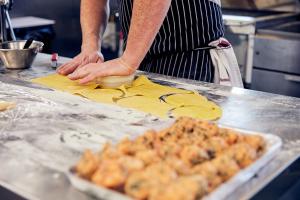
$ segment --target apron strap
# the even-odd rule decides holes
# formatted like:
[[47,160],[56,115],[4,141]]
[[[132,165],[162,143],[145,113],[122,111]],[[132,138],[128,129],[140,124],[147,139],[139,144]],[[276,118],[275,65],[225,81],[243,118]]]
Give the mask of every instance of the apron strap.
[[222,38],[219,38],[221,39],[212,42],[208,45],[216,47],[216,49],[211,49],[210,52],[211,57],[213,64],[215,68],[215,72],[214,83],[233,87],[238,87],[243,88],[243,84],[241,75],[238,63],[235,54],[231,45],[226,39]]
[[214,3],[215,3],[221,7],[221,0],[208,0],[210,1]]

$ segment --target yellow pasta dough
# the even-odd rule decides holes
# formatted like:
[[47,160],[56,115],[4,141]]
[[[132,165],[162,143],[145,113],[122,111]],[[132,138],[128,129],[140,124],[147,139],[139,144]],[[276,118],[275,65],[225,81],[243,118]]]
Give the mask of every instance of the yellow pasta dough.
[[124,85],[116,89],[104,89],[95,83],[87,85],[80,85],[75,81],[70,81],[67,77],[56,74],[31,80],[36,83],[55,89],[82,96],[91,100],[98,102],[118,105],[123,107],[136,109],[145,112],[150,113],[161,118],[185,116],[208,120],[215,120],[221,117],[222,113],[221,108],[214,103],[208,100],[203,96],[195,92],[161,85],[152,82],[145,76],[141,76],[134,80],[131,86]]
[[145,112],[150,113],[156,116],[159,116],[163,118],[167,118],[168,116],[168,112],[172,110],[174,108],[170,105],[165,103],[163,103],[158,99],[151,98],[144,96],[133,96],[129,97],[123,98],[116,102],[118,105],[129,108],[133,108],[139,110],[141,110]]
[[114,99],[122,98],[125,94],[121,89],[85,89],[87,90],[82,90],[77,94],[79,95],[97,102],[114,104]]
[[80,93],[79,91],[89,89],[95,89],[98,85],[94,83],[87,85],[81,85],[75,81],[70,80],[68,77],[56,74],[52,74],[44,77],[33,79],[32,82],[41,84],[42,85],[47,86],[47,87],[63,91],[68,92],[73,94]]
[[168,94],[187,93],[191,93],[191,91],[189,91],[181,89],[169,87],[157,84],[156,84],[151,81],[145,76],[141,76],[133,82],[132,86],[127,88],[127,92],[131,94],[132,95],[141,95],[153,98],[157,98],[158,99],[162,96]]
[[170,113],[170,115],[177,118],[177,117],[186,116],[199,119],[204,119],[211,120],[216,119],[217,116],[221,116],[222,112],[221,108],[210,102],[204,102],[202,106],[198,105],[199,106],[184,106],[176,108]]
[[208,100],[203,96],[202,96],[197,93],[191,93],[187,94],[179,93],[180,94],[175,94],[169,95],[164,98],[164,101],[167,103],[175,106],[178,107],[186,105],[193,106],[191,105],[198,106],[202,106],[206,104],[208,104]]

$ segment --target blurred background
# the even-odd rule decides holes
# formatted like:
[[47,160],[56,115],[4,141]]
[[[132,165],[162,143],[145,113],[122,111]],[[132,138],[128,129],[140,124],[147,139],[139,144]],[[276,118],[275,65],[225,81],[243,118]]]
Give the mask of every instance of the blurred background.
[[[300,97],[300,6],[300,0],[222,0],[223,8],[223,14],[226,30],[226,36],[232,43],[236,52],[246,87],[255,90]],[[12,9],[9,11],[16,36],[20,39],[27,39],[31,37],[43,41],[46,45],[44,51],[47,53],[57,52],[60,56],[72,57],[80,52],[81,40],[81,34],[79,18],[80,6],[80,0],[54,0],[50,1],[36,0],[14,0]],[[123,52],[119,48],[122,43],[120,36],[120,29],[118,21],[118,10],[119,0],[110,0],[111,14],[108,27],[104,38],[102,51],[107,59],[111,59],[116,57]]]
[[[72,57],[80,52],[81,40],[80,17],[80,0],[53,0],[49,1],[39,0],[14,0],[12,10],[9,12],[12,19],[13,25],[19,25],[15,35],[21,39],[25,39],[33,35],[38,39],[42,39],[46,44],[45,50],[47,53],[56,52],[61,56]],[[110,21],[112,25],[108,26],[114,30],[107,30],[108,35],[108,39],[118,39],[114,37],[118,35],[114,26],[116,26],[117,20],[114,16],[118,9],[119,0],[110,0],[111,16]],[[115,52],[109,52],[109,46],[107,50],[108,57],[117,56],[109,54],[117,54],[117,49],[114,49]],[[27,18],[32,16],[36,18]],[[112,43],[117,41],[108,41]],[[115,47],[115,44],[109,45]]]

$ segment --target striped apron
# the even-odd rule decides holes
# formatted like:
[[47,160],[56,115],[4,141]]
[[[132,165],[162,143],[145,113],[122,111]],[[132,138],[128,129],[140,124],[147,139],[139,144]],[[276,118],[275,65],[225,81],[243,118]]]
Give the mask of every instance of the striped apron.
[[[139,69],[144,71],[182,78],[192,79],[202,81],[213,82],[214,78],[214,69],[208,46],[209,43],[218,39],[224,35],[224,29],[220,4],[220,0],[172,0],[171,6],[163,23],[149,51],[141,64]],[[121,0],[120,16],[121,26],[124,36],[124,48],[126,47],[126,43],[129,30],[133,4],[133,0]]]

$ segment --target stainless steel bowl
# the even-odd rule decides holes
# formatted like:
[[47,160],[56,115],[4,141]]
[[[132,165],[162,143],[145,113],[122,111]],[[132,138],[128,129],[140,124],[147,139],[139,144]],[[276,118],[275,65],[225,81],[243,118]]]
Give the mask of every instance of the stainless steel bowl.
[[26,40],[20,40],[18,41],[14,41],[1,43],[0,46],[0,57],[3,63],[7,69],[24,69],[29,68],[32,64],[38,52],[41,52],[42,49],[44,44],[42,42],[34,41],[28,49],[23,49],[24,46],[26,42]]

